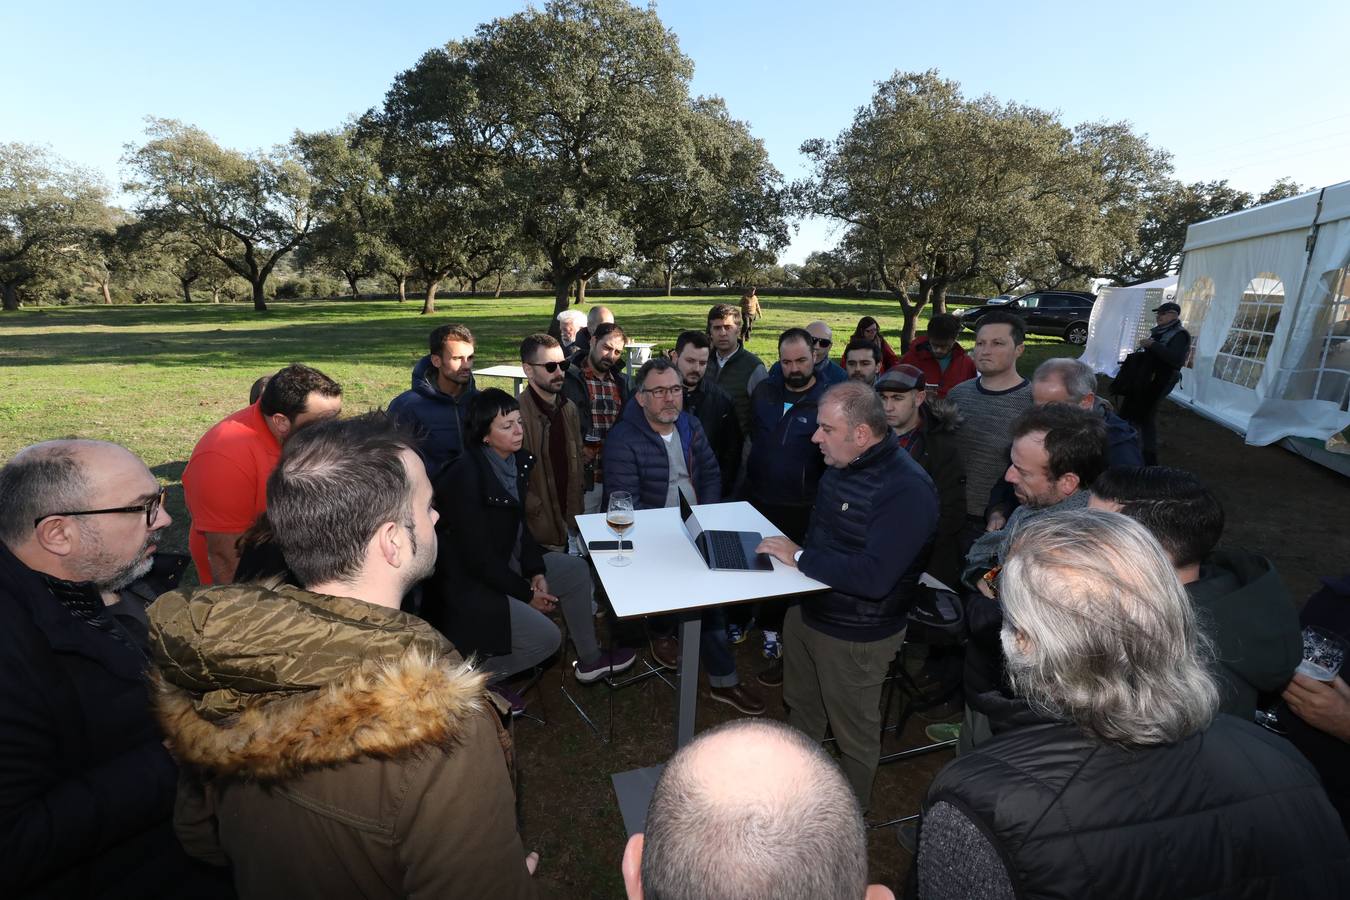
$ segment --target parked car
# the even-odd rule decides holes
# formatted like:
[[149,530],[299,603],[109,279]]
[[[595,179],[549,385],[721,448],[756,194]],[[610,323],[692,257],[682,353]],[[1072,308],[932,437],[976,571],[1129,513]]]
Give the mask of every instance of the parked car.
[[1010,294],[1001,294],[999,295],[988,299],[985,305],[1003,305],[1015,298]]
[[1024,320],[1026,333],[1060,337],[1069,343],[1082,345],[1087,342],[1088,324],[1096,295],[1088,292],[1053,291],[1037,291],[1022,295],[1006,302],[991,301],[981,306],[972,308],[961,315],[963,326],[972,331],[976,330],[979,320],[986,314],[995,310],[1013,313]]

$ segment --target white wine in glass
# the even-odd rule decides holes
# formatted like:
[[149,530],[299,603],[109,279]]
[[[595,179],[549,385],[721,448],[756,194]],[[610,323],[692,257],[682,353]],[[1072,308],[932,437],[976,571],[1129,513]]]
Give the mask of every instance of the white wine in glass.
[[632,497],[628,492],[616,491],[610,496],[606,514],[607,525],[619,539],[619,549],[617,554],[608,561],[610,565],[622,567],[631,564],[631,558],[623,553],[623,540],[625,535],[631,531],[635,523]]

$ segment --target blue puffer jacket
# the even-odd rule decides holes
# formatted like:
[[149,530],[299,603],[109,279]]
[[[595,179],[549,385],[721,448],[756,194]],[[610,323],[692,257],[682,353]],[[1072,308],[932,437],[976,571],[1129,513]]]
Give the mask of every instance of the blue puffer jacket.
[[[771,374],[757,386],[751,400],[751,449],[747,465],[747,492],[750,500],[779,505],[810,505],[815,496],[818,482],[825,468],[822,452],[810,441],[817,428],[817,407],[828,386],[819,377],[806,395],[789,397],[782,375],[778,372]],[[794,405],[785,413],[784,403],[793,401]]]
[[[619,421],[609,433],[605,442],[603,464],[605,476],[603,504],[607,507],[609,496],[615,491],[627,491],[633,496],[635,509],[661,508],[665,506],[670,474],[668,457],[664,440],[650,425],[636,399],[632,397],[625,406]],[[714,503],[721,501],[721,476],[716,457],[697,418],[682,411],[675,424],[698,503]]]
[[822,478],[799,566],[802,573],[830,585],[832,590],[802,599],[803,622],[819,631],[842,640],[864,643],[892,636],[905,627],[914,592],[928,558],[938,522],[938,498],[931,478],[899,445],[896,437],[891,433],[844,468],[830,468]]
[[431,357],[427,354],[412,368],[412,388],[399,395],[387,406],[387,413],[402,424],[412,429],[417,438],[418,448],[430,477],[434,478],[437,473],[461,453],[462,446],[463,423],[469,402],[478,392],[472,374],[465,392],[457,399],[441,392],[436,385],[437,372],[431,363]]

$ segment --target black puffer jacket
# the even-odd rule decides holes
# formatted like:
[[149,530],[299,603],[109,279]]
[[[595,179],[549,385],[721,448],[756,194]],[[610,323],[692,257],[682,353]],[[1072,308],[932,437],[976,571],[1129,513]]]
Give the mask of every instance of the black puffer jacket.
[[954,805],[996,846],[1018,898],[1300,898],[1340,897],[1350,879],[1350,844],[1310,765],[1284,739],[1230,716],[1219,715],[1208,729],[1172,745],[1128,749],[1098,741],[1065,723],[1044,723],[1009,731],[945,766],[929,788],[925,810],[942,801]]
[[[438,556],[435,573],[424,584],[423,618],[440,630],[465,657],[475,654],[499,655],[511,652],[511,635],[508,596],[528,603],[532,595],[529,577],[546,572],[542,552],[524,523],[524,506],[503,487],[481,450],[475,449],[458,457],[435,480],[435,505],[441,516],[437,524]],[[525,497],[535,457],[523,450],[516,452],[518,497]],[[519,573],[511,568],[510,562],[519,539]]]
[[879,640],[892,636],[905,627],[914,591],[925,565],[938,518],[938,501],[931,479],[898,444],[895,435],[890,434],[844,468],[828,468],[821,479],[799,567],[803,573],[833,587],[832,591],[807,596],[802,603],[803,622],[820,631],[842,640],[861,642]]

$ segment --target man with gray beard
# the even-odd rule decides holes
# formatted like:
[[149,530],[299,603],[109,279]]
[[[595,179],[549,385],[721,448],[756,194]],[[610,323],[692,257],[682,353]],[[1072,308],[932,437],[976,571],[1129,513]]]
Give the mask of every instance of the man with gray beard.
[[174,837],[171,822],[178,772],[152,716],[144,677],[149,658],[145,637],[110,613],[119,592],[149,572],[159,537],[172,520],[163,507],[164,489],[138,457],[116,444],[87,440],[59,440],[22,449],[0,471],[0,759],[0,835],[4,836],[7,863],[0,869],[0,895],[10,897],[221,896],[229,879],[204,873],[186,857]]

